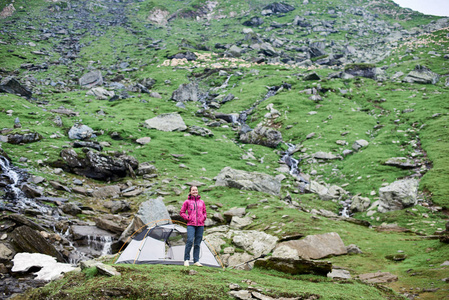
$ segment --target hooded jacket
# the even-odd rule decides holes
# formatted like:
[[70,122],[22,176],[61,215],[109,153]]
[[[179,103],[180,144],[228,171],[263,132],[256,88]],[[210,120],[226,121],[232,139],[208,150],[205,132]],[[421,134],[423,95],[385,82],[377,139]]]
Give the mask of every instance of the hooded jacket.
[[204,201],[198,196],[195,197],[191,195],[189,195],[187,200],[183,204],[180,213],[181,217],[187,221],[187,225],[196,226],[204,226],[204,223],[207,217],[206,208]]

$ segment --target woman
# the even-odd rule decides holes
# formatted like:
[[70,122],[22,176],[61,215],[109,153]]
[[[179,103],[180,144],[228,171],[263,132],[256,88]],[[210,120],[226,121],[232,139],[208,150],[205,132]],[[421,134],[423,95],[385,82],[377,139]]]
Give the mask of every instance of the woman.
[[200,245],[203,237],[204,225],[207,216],[205,203],[201,198],[198,193],[198,188],[195,186],[191,186],[189,192],[188,198],[183,204],[180,213],[181,217],[187,221],[187,240],[185,249],[184,260],[184,266],[189,266],[190,254],[192,243],[194,247],[193,252],[193,260],[195,266],[203,266],[199,263]]

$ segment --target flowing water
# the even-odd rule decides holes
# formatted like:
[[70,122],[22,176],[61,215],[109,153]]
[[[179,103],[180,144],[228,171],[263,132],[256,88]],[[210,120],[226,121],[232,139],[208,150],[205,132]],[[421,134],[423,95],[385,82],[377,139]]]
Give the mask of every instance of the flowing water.
[[[27,197],[20,187],[28,183],[29,175],[27,172],[11,164],[7,158],[0,156],[0,166],[1,170],[0,177],[0,188],[4,190],[4,194],[0,202],[0,210],[8,211],[20,214],[33,211],[40,215],[52,224],[56,224],[59,221],[67,220],[67,217],[60,215],[57,208],[45,204],[40,202],[35,199]],[[94,236],[88,236],[87,247],[93,249],[102,255],[111,254],[112,237]],[[58,232],[53,225],[53,232],[58,234],[69,242],[69,246],[73,249],[68,260],[72,264],[76,264],[83,260],[89,259],[91,256],[78,250],[72,241],[72,237],[69,229],[64,232]]]

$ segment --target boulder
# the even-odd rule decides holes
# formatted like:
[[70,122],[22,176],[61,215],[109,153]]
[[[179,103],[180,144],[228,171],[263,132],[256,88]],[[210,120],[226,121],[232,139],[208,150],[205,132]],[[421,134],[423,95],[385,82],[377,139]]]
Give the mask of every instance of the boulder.
[[368,64],[350,64],[345,67],[344,73],[345,74],[340,77],[344,78],[344,75],[348,74],[352,76],[356,76],[368,78],[376,80],[383,79],[384,79],[386,75],[385,71],[380,68],[376,68],[374,65]]
[[13,4],[14,3],[11,3],[9,4],[3,8],[3,9],[0,13],[0,19],[3,19],[9,17],[13,15],[16,9],[15,8]]
[[233,216],[230,223],[230,228],[233,229],[241,229],[251,224],[252,224],[253,220],[251,217],[244,217],[242,218],[237,216]]
[[419,165],[412,160],[405,157],[395,157],[388,159],[385,163],[385,165],[389,165],[394,166],[405,169],[414,168],[418,167]]
[[264,7],[263,10],[270,10],[274,13],[281,13],[281,14],[290,12],[291,11],[295,10],[296,9],[292,6],[288,4],[280,2],[275,2]]
[[79,79],[79,85],[86,88],[91,88],[95,86],[102,85],[103,83],[103,78],[100,70],[94,70],[84,75],[80,78]]
[[269,257],[269,258],[257,260],[254,265],[256,268],[272,269],[289,274],[295,275],[302,274],[311,274],[325,276],[332,271],[332,263],[324,261],[312,261],[304,259],[283,258],[277,257]]
[[359,275],[358,278],[362,281],[369,283],[381,283],[379,284],[385,283],[394,282],[398,280],[398,276],[395,275],[388,272],[379,272],[381,271],[374,273],[368,273]]
[[11,93],[9,94],[19,95],[26,98],[27,99],[31,99],[32,97],[32,92],[30,91],[26,88],[21,85],[19,81],[18,81],[13,77],[9,76],[11,77],[7,77],[1,81],[0,86],[0,92]]
[[144,162],[140,164],[139,165],[139,166],[136,173],[139,175],[152,174],[156,174],[157,172],[157,171],[156,167],[148,162]]
[[136,159],[130,156],[124,155],[118,152],[115,157],[111,155],[106,155],[102,153],[94,152],[89,150],[81,155],[70,148],[67,148],[62,150],[60,155],[62,160],[51,163],[52,166],[63,168],[64,171],[99,180],[115,180],[121,177],[126,177],[129,173],[133,174],[134,170],[138,168],[138,163]]
[[121,200],[117,201],[109,201],[104,204],[104,207],[110,210],[113,214],[117,213],[124,212],[131,210],[131,206],[130,205],[127,201]]
[[36,280],[42,280],[49,281],[53,280],[60,279],[62,275],[62,273],[66,273],[75,270],[76,268],[69,264],[61,263],[56,262],[55,258],[51,256],[43,254],[35,253],[19,253],[15,255],[13,260],[13,264],[12,272],[24,272],[28,271],[33,267],[38,267],[41,269],[39,271],[34,273],[37,277],[33,278]]
[[106,186],[98,188],[92,192],[92,196],[96,198],[103,199],[109,198],[113,198],[119,196],[121,191],[119,186],[117,185],[109,185],[107,186]]
[[317,159],[326,160],[330,160],[341,159],[341,156],[337,156],[331,153],[328,153],[320,151],[313,154],[312,155],[313,158]]
[[241,142],[249,144],[255,144],[275,148],[282,142],[282,134],[278,131],[272,128],[260,125],[259,125],[253,130],[245,133],[241,133],[239,138]]
[[356,140],[352,146],[352,148],[356,151],[360,150],[360,149],[369,145],[369,142],[365,140],[361,139],[362,140]]
[[229,167],[224,167],[217,176],[215,186],[224,186],[241,189],[242,190],[249,190],[258,191],[274,195],[280,195],[281,183],[272,176],[268,175],[264,173],[254,172],[248,172],[240,170],[236,170]]
[[152,226],[154,225],[171,223],[171,219],[168,211],[163,201],[162,197],[157,197],[144,202],[140,205],[137,213],[134,217],[132,221],[120,237],[120,241],[124,241],[136,231],[144,225]]
[[86,95],[90,95],[96,97],[96,99],[102,100],[106,100],[114,96],[115,95],[114,91],[109,91],[104,88],[100,87],[96,87],[91,89],[86,93]]
[[234,235],[232,239],[233,243],[237,246],[247,251],[252,253],[253,255],[257,257],[263,254],[267,254],[272,251],[275,247],[278,240],[278,238],[260,231],[251,230],[249,231],[233,231]]
[[333,255],[340,255],[347,254],[347,250],[343,242],[338,234],[334,232],[327,233],[318,235],[310,235],[300,240],[296,240],[288,241],[280,243],[277,247],[284,245],[296,250],[298,254],[298,256],[304,259],[319,259],[327,257]]
[[36,132],[31,132],[33,133],[17,134],[11,134],[7,135],[7,142],[10,144],[24,144],[31,143],[39,141],[43,139],[42,135]]
[[417,195],[419,182],[415,179],[406,179],[402,180],[396,181],[391,184],[385,187],[379,188],[379,202],[378,211],[382,213],[390,211],[403,209],[417,204]]
[[188,132],[194,135],[197,135],[205,137],[210,137],[214,136],[214,135],[210,129],[209,131],[209,129],[197,126],[190,126],[187,131]]
[[352,202],[350,208],[351,211],[354,212],[362,212],[366,210],[370,205],[371,202],[369,198],[356,195],[352,198]]
[[175,131],[183,131],[187,129],[187,127],[182,118],[179,114],[175,113],[165,113],[167,114],[162,114],[155,117],[151,119],[146,120],[144,124],[145,128],[155,129],[168,132]]
[[93,129],[86,125],[82,125],[84,124],[77,123],[71,127],[68,133],[69,138],[72,139],[83,140],[91,138],[93,134]]
[[346,270],[342,269],[332,269],[332,272],[328,273],[327,276],[328,277],[334,279],[334,278],[343,279],[350,279],[352,278],[350,272]]
[[6,263],[10,261],[14,256],[15,252],[12,248],[11,246],[6,243],[0,243],[0,263]]
[[65,262],[64,256],[38,232],[29,227],[24,225],[16,228],[11,232],[11,236],[14,245],[19,252],[25,252],[46,254],[56,258],[60,262]]
[[249,270],[253,269],[254,263],[253,258],[254,260],[254,256],[251,255],[245,252],[246,253],[236,253],[232,255],[225,256],[224,263],[227,267],[229,267],[242,270]]
[[313,180],[308,183],[304,185],[304,190],[305,192],[318,194],[318,195],[321,200],[326,200],[324,201],[335,199],[339,199],[348,194],[349,193],[342,188],[335,185],[327,186],[321,184]]
[[439,75],[431,71],[431,70],[424,66],[418,65],[416,65],[414,70],[409,73],[403,80],[405,82],[411,83],[430,84],[435,84],[439,81],[440,77]]
[[171,99],[178,102],[197,101],[199,100],[199,89],[197,85],[192,83],[189,83],[185,84],[181,84],[178,88],[178,89],[173,92]]
[[246,209],[242,207],[234,207],[229,210],[225,212],[224,213],[224,217],[225,217],[227,222],[230,222],[231,220],[234,216],[242,218],[246,213]]

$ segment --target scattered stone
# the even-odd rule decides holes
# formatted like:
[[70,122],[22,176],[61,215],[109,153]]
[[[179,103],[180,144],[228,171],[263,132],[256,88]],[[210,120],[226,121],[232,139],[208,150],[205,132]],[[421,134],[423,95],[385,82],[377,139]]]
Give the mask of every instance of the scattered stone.
[[368,283],[385,283],[394,282],[398,280],[398,276],[392,274],[388,272],[378,272],[374,273],[368,273],[359,275],[358,278],[359,279]]
[[151,129],[155,129],[168,132],[173,131],[183,131],[187,129],[187,127],[182,118],[179,114],[175,113],[168,113],[166,114],[162,114],[155,117],[151,119],[146,120],[144,124],[144,126]]

